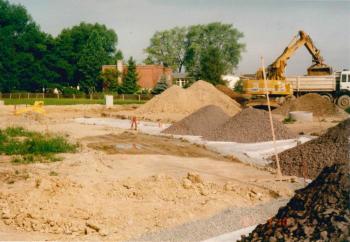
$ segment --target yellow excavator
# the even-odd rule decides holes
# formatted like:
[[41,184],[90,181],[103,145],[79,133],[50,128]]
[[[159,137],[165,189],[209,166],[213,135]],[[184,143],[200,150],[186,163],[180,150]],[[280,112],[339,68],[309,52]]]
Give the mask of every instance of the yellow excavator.
[[[286,80],[285,71],[287,64],[287,62],[290,58],[300,47],[305,46],[312,57],[313,64],[307,69],[308,75],[313,76],[331,75],[333,71],[331,67],[324,63],[324,60],[320,53],[320,50],[315,47],[311,38],[303,31],[299,31],[298,35],[294,37],[290,44],[285,49],[281,55],[271,64],[266,68],[267,90],[272,97],[285,97],[293,94],[293,89],[290,83]],[[243,91],[245,95],[255,97],[248,102],[248,106],[256,106],[265,105],[264,99],[258,99],[258,95],[265,95],[266,92],[262,68],[261,68],[256,72],[255,77],[251,75],[242,77],[243,83]],[[285,99],[281,98],[271,99],[273,100],[270,106],[277,106]]]

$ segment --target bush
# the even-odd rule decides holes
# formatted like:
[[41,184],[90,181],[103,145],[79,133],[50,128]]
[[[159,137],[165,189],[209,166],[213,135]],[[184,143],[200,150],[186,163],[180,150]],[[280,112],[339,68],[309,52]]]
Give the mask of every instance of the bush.
[[156,95],[160,94],[161,93],[167,89],[168,87],[168,85],[165,75],[162,75],[160,79],[154,88],[152,89],[151,94]]

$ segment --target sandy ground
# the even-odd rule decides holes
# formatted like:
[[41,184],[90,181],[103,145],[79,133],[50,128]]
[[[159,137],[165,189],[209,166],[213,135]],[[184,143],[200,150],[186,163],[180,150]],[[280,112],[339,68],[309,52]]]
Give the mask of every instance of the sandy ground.
[[[297,180],[288,178],[277,182],[275,175],[238,162],[226,159],[201,147],[177,140],[143,135],[136,132],[125,134],[123,130],[111,127],[85,125],[74,122],[73,118],[82,117],[99,117],[108,110],[99,105],[78,105],[76,106],[51,106],[46,108],[47,114],[43,116],[32,115],[20,116],[13,116],[13,106],[0,106],[0,127],[20,126],[33,130],[64,135],[72,142],[80,143],[80,151],[73,154],[61,154],[62,161],[27,165],[12,165],[9,157],[0,156],[0,238],[4,240],[28,240],[57,239],[70,240],[74,239],[103,240],[122,240],[138,238],[144,234],[174,227],[195,220],[208,218],[227,208],[240,208],[245,209],[282,199],[291,198],[295,189],[304,185]],[[116,106],[112,110],[129,110],[134,107]],[[316,125],[311,132],[322,132],[324,126],[317,129]],[[129,146],[137,139],[140,146]]]

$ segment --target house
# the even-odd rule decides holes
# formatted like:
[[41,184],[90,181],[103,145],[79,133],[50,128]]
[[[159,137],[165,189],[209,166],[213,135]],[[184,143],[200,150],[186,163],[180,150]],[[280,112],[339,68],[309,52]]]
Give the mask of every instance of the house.
[[[161,65],[137,65],[136,67],[136,71],[138,75],[138,84],[141,88],[146,89],[153,89],[157,83],[160,79],[162,75],[166,75],[165,76],[170,86],[172,83],[172,73],[173,73],[171,68],[168,68]],[[124,75],[127,71],[127,66],[122,63],[122,61],[118,61],[117,65],[106,65],[102,66],[102,72],[105,72],[107,70],[118,70],[119,73],[124,73]],[[122,81],[121,77],[120,76],[117,81],[120,85]]]
[[177,73],[173,73],[173,84],[177,85],[181,87],[187,86],[186,85],[190,82],[192,81],[195,80],[186,73],[182,73],[176,72]]

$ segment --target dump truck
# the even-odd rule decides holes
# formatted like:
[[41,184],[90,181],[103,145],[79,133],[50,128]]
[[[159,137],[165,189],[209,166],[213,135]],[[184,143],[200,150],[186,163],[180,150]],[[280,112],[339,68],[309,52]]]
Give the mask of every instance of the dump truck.
[[[349,87],[349,71],[345,70],[341,72],[333,72],[333,68],[325,63],[319,49],[316,48],[310,36],[303,31],[299,31],[297,35],[293,39],[280,56],[271,64],[265,69],[265,74],[261,67],[254,75],[245,75],[241,76],[243,87],[243,94],[249,98],[248,106],[267,106],[265,96],[267,90],[271,98],[271,106],[277,107],[285,101],[287,97],[295,95],[302,95],[308,93],[319,93],[331,101],[335,101],[341,108],[347,108],[350,106]],[[312,57],[313,64],[308,68],[306,76],[294,76],[286,77],[285,72],[287,62],[294,53],[304,45]],[[265,88],[264,74],[265,75],[267,88]]]
[[318,76],[288,76],[286,79],[293,89],[293,94],[298,96],[309,93],[317,93],[321,95],[325,98],[332,102],[336,103],[340,108],[346,109],[350,107],[350,70],[344,70],[340,72],[336,72],[332,75]]

